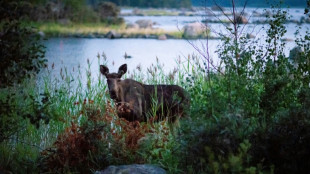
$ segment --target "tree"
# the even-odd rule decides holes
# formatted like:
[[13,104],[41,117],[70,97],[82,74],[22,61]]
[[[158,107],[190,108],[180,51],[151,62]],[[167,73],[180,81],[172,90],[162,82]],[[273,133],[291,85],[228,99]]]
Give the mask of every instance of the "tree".
[[19,8],[19,3],[14,2],[10,2],[6,0],[0,3],[1,8],[0,10],[2,23],[0,39],[0,53],[1,57],[0,70],[0,87],[4,87],[9,86],[22,81],[23,79],[39,72],[41,68],[45,66],[46,61],[44,58],[44,47],[40,44],[39,40],[39,36],[34,32],[34,28],[22,26],[19,20],[21,16],[18,11],[15,10]]

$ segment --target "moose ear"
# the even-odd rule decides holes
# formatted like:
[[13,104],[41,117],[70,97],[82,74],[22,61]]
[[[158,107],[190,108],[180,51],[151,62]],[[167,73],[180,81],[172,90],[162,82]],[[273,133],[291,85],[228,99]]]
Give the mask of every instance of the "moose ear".
[[100,71],[103,75],[107,75],[109,72],[108,66],[107,68],[105,65],[100,65]]
[[120,66],[118,72],[118,74],[122,75],[121,76],[127,72],[127,64],[124,64]]

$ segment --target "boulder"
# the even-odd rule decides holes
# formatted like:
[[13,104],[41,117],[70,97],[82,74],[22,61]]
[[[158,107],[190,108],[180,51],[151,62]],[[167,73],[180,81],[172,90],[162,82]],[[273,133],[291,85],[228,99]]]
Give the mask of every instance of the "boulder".
[[268,10],[265,11],[265,12],[260,15],[263,17],[271,17],[272,16],[272,12]]
[[103,171],[98,171],[94,173],[96,174],[166,174],[166,171],[163,169],[154,165],[145,164],[137,165],[139,164],[134,164],[132,165],[126,165],[114,166],[110,166]]
[[164,34],[158,36],[158,40],[166,40],[167,38],[168,37]]
[[236,20],[238,24],[247,24],[248,23],[248,19],[243,15],[237,14],[236,16]]
[[43,31],[39,31],[38,34],[39,36],[44,38],[45,37],[45,33]]
[[141,19],[142,20],[137,20],[135,23],[139,25],[139,28],[152,28],[153,26],[153,22],[151,20],[147,20]]
[[126,26],[127,29],[139,29],[139,25],[135,23],[128,23]]
[[253,35],[253,34],[247,33],[246,36],[247,39],[251,39],[256,37]]
[[120,38],[121,36],[121,35],[113,30],[109,31],[106,35],[106,38],[112,39],[116,38]]
[[141,16],[143,14],[141,10],[137,8],[136,8],[131,12],[135,15]]
[[225,11],[225,8],[220,6],[215,5],[211,7],[211,10],[214,11]]
[[258,17],[262,15],[261,14],[255,10],[252,12],[252,16],[254,17]]
[[291,38],[282,38],[281,41],[284,42],[293,42],[295,40]]
[[300,22],[301,24],[306,23],[310,23],[310,17],[301,16],[303,17],[300,18]]
[[207,26],[201,23],[197,22],[193,23],[190,23],[186,25],[183,27],[184,33],[184,37],[187,38],[194,38],[202,34],[207,30]]

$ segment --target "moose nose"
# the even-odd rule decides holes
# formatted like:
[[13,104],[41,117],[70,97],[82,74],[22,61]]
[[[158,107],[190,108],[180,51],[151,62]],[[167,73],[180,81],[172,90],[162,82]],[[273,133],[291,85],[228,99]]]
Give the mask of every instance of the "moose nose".
[[116,99],[116,92],[114,91],[110,91],[110,96],[112,99]]

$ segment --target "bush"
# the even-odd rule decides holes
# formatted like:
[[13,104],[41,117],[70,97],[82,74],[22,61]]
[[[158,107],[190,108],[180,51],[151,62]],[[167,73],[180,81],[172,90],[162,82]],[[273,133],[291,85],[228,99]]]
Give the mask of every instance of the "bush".
[[13,85],[15,83],[20,83],[24,79],[33,75],[36,75],[46,64],[46,59],[44,59],[44,53],[45,53],[43,45],[39,41],[40,37],[35,33],[35,29],[30,27],[26,27],[22,26],[18,20],[19,16],[14,16],[14,14],[10,14],[8,18],[1,23],[0,48],[1,59],[0,70],[0,87],[4,87]]

